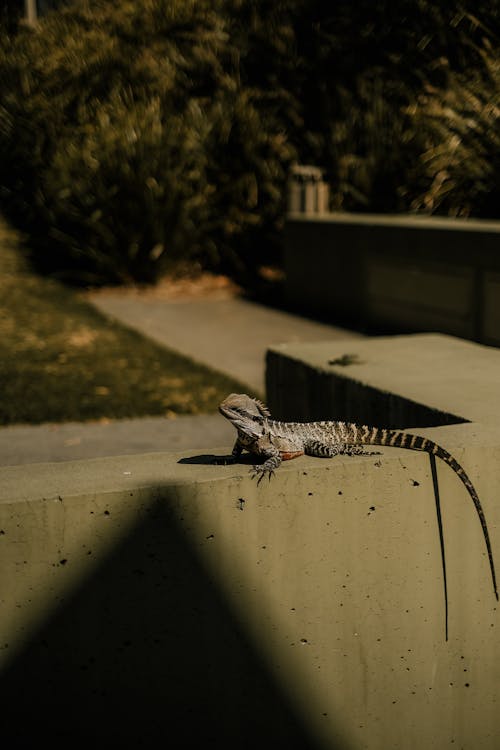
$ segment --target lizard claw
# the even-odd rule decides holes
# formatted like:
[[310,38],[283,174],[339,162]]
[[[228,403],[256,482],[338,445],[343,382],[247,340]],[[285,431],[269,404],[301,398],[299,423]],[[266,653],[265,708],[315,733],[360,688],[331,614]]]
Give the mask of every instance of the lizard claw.
[[274,470],[270,469],[265,469],[260,465],[254,465],[250,472],[252,480],[253,479],[257,478],[257,485],[259,485],[267,473],[270,482],[272,476],[274,476]]

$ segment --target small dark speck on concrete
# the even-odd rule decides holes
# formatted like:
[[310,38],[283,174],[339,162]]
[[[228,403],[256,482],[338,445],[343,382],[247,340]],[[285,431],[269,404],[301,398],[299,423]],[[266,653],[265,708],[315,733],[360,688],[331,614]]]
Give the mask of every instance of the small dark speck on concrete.
[[339,489],[338,494],[339,496],[343,494],[344,493],[340,490]]
[[414,480],[412,480],[412,486],[420,486],[420,483],[418,481]]
[[214,535],[213,533],[206,536],[207,541],[208,540],[214,539]]
[[104,513],[104,515],[108,516],[110,515],[110,511],[109,510],[105,510]]
[[354,364],[361,364],[361,360],[357,354],[344,354],[339,357],[328,361],[328,365],[337,366],[345,367]]
[[308,492],[308,496],[312,496],[314,494],[312,492]]
[[239,509],[242,511],[244,510],[245,500],[246,499],[240,498],[237,501]]
[[64,558],[59,561],[60,566],[61,565],[63,566],[69,561],[65,558]]
[[5,535],[5,533],[4,529],[0,529],[0,535]]

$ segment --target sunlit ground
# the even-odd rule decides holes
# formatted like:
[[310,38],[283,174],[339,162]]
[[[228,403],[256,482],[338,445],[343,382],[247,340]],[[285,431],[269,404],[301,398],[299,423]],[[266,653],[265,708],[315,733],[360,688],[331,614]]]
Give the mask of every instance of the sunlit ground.
[[0,225],[0,424],[33,423],[160,415],[194,414],[213,411],[227,393],[242,388],[235,381],[154,344],[132,331],[106,319],[74,292],[56,282],[32,273],[23,262],[16,235],[4,225]]

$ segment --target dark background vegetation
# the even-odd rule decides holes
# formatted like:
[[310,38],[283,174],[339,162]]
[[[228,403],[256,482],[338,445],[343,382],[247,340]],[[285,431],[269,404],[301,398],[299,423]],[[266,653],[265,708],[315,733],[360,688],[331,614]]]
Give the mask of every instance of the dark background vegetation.
[[4,22],[0,52],[0,207],[28,234],[36,266],[80,283],[154,282],[181,261],[224,272],[250,284],[261,266],[279,263],[280,232],[284,222],[286,174],[293,161],[324,166],[330,184],[333,209],[388,212],[419,211],[457,216],[498,217],[500,210],[500,111],[499,2],[482,0],[453,2],[417,0],[156,0],[109,2],[74,2],[47,16],[33,30]]

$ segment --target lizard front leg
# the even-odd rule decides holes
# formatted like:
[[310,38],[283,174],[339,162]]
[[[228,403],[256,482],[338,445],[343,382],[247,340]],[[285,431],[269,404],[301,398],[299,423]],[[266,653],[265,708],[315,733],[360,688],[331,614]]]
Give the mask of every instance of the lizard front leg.
[[253,467],[252,473],[253,477],[259,476],[258,484],[265,474],[268,473],[270,479],[276,469],[280,466],[282,461],[294,459],[304,454],[304,450],[299,442],[283,436],[273,436],[270,434],[265,434],[258,439],[252,448],[253,452],[265,458],[264,463]]
[[243,450],[243,446],[240,441],[239,437],[238,437],[235,442],[232,451],[231,455],[234,461],[235,460],[236,461],[241,455]]
[[281,464],[282,460],[280,452],[277,448],[269,445],[265,447],[258,446],[258,455],[265,457],[264,463],[260,464],[254,465],[251,471],[252,478],[258,477],[257,482],[258,485],[267,473],[270,481],[275,471]]

